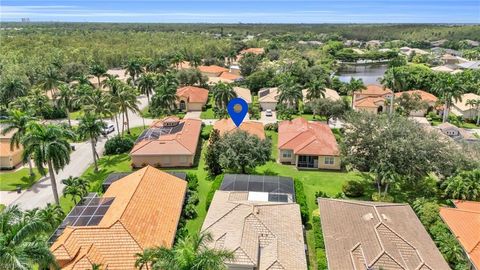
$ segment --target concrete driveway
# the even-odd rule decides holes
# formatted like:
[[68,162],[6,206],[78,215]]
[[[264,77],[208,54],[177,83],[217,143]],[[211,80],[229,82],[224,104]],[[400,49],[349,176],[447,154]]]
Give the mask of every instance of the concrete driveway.
[[267,124],[271,123],[275,123],[279,120],[277,120],[277,115],[276,111],[272,111],[272,116],[266,116],[266,112],[265,111],[261,111],[261,117],[259,121],[263,123],[264,125]]

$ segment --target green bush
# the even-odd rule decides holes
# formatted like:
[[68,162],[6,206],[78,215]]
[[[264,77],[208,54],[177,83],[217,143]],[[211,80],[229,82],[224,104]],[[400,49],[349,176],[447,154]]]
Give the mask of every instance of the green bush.
[[269,124],[265,124],[264,129],[264,130],[269,131],[273,131],[278,132],[278,123],[267,123]]
[[351,180],[349,180],[343,185],[342,190],[345,195],[349,197],[359,197],[363,195],[364,195],[364,188],[363,184],[357,181]]
[[316,254],[318,269],[327,269],[327,263],[325,253],[325,245],[322,231],[320,217],[315,215],[312,219],[312,225],[314,232],[314,242]]
[[388,194],[384,196],[383,194],[379,194],[378,192],[374,192],[371,197],[373,201],[380,202],[394,202],[394,198],[390,195],[388,195]]
[[213,128],[214,127],[210,125],[208,126],[203,126],[201,132],[201,138],[204,140],[208,140],[211,132]]
[[104,154],[106,155],[110,155],[126,153],[130,151],[133,147],[134,146],[134,142],[132,138],[126,137],[116,136],[106,141]]
[[296,201],[300,206],[301,215],[302,221],[304,224],[308,222],[309,216],[309,212],[307,204],[307,200],[304,191],[303,183],[299,180],[295,179],[294,181],[295,191]]
[[208,209],[210,205],[216,190],[218,190],[221,185],[223,178],[223,174],[216,176],[214,182],[213,182],[209,191],[206,198],[206,209],[208,212]]
[[188,189],[194,191],[196,191],[198,187],[198,178],[196,174],[194,173],[188,172],[190,173],[187,173],[186,179],[188,183]]
[[62,119],[67,117],[66,111],[62,109],[57,107],[58,106],[49,106],[42,110],[41,113],[43,118],[46,119]]

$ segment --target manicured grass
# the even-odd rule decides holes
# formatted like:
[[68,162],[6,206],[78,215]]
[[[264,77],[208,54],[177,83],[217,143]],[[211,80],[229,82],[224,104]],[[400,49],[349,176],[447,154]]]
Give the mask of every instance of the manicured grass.
[[[463,122],[459,124],[457,124],[454,122],[449,122],[452,124],[458,127],[468,129],[479,129],[480,127],[480,126],[478,126],[473,123],[471,123]],[[436,120],[432,120],[429,122],[433,125],[431,126],[437,126],[443,123],[441,122],[443,121],[439,120],[434,119]]]
[[213,110],[214,105],[214,101],[213,98],[210,97],[209,100],[209,104],[208,102],[206,110],[201,112],[200,118],[203,119],[217,119]]
[[11,191],[16,190],[17,186],[19,186],[23,189],[26,189],[30,187],[35,183],[42,177],[36,168],[34,170],[35,176],[31,177],[30,174],[29,168],[23,168],[14,172],[5,172],[0,173],[0,191]]
[[[70,112],[70,119],[73,120],[79,120],[83,117],[84,113],[83,110],[77,110],[79,111]],[[104,116],[101,118],[106,119],[111,118],[108,116]]]

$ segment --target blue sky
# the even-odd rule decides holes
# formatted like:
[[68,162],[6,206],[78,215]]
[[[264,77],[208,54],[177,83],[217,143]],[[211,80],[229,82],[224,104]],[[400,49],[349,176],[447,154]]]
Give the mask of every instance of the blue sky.
[[254,1],[218,0],[214,1],[192,0],[188,1],[180,0],[173,1],[155,0],[39,0],[0,0],[0,11],[1,21],[18,21],[24,17],[28,17],[32,21],[101,22],[161,22],[190,23],[195,22],[218,23],[367,23],[480,23],[480,0],[426,0],[422,1],[400,0],[316,0],[304,1],[284,0],[276,1],[272,0]]

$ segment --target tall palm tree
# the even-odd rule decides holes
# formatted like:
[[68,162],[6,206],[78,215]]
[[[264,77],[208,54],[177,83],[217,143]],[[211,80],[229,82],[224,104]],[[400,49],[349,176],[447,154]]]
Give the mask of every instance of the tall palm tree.
[[366,89],[366,87],[364,84],[362,79],[356,79],[352,77],[350,80],[350,81],[346,86],[347,94],[351,96],[351,106],[353,109],[354,99],[354,93],[358,91],[360,91]]
[[279,103],[284,104],[286,104],[287,109],[296,109],[299,102],[303,97],[301,89],[301,86],[296,82],[292,76],[286,76],[283,80],[283,81],[279,87],[279,93],[280,91],[278,98]]
[[137,258],[135,262],[135,267],[141,270],[146,269],[144,270],[149,270],[151,265],[155,262],[156,259],[155,254],[155,249],[146,249],[141,253],[137,253],[136,256]]
[[98,157],[95,146],[97,141],[97,137],[101,136],[103,130],[106,126],[105,122],[97,118],[94,114],[90,113],[86,113],[80,120],[77,130],[78,134],[81,139],[89,139],[91,144],[92,151],[94,162],[95,172],[98,172],[97,155]]
[[[22,140],[25,135],[27,131],[27,127],[29,123],[37,119],[31,116],[26,113],[18,110],[13,110],[9,112],[9,117],[3,122],[4,126],[3,130],[1,131],[3,135],[10,132],[14,132],[10,140],[10,149],[13,150],[20,147],[20,144],[22,144]],[[33,168],[30,156],[27,157],[29,165],[30,175],[32,176],[34,175]]]
[[96,89],[89,85],[83,84],[79,85],[78,84],[74,92],[74,97],[73,104],[74,106],[83,108],[90,105],[95,104],[95,95],[94,93]]
[[311,81],[308,85],[306,98],[311,101],[316,100],[314,99],[324,98],[325,96],[326,89],[326,85],[324,80],[320,80],[316,79],[316,80]]
[[183,62],[184,58],[184,56],[178,52],[173,55],[172,55],[171,59],[171,63],[177,68],[175,69],[179,69],[180,64]]
[[90,75],[81,75],[75,78],[75,79],[77,82],[77,86],[83,85],[87,85],[93,87],[93,85],[91,81],[89,80],[93,77]]
[[28,90],[28,86],[26,81],[20,79],[15,77],[16,78],[2,78],[2,80],[0,83],[0,94],[1,92],[0,101],[2,105],[8,106],[9,103],[19,97],[24,96],[27,94]]
[[91,75],[95,76],[97,78],[98,88],[101,88],[102,84],[101,83],[101,77],[105,75],[107,71],[107,69],[103,66],[99,64],[93,64],[89,69]]
[[124,132],[124,127],[126,123],[127,129],[127,133],[130,134],[129,118],[128,113],[129,110],[137,113],[141,111],[138,106],[140,102],[138,101],[136,92],[133,88],[126,84],[122,84],[116,96],[120,111],[122,112],[122,116],[127,122],[123,121],[122,128],[122,135]]
[[151,106],[151,110],[156,111],[157,114],[168,114],[172,112],[175,108],[175,103],[177,99],[176,93],[178,85],[178,82],[175,76],[172,73],[168,72],[158,77],[158,83],[155,89],[155,93],[152,97]]
[[45,92],[50,91],[51,93],[52,99],[55,99],[56,91],[58,86],[61,82],[61,77],[59,72],[56,68],[51,66],[47,68],[45,72],[41,77],[39,83],[41,87]]
[[33,265],[39,265],[41,269],[52,267],[56,264],[55,259],[42,235],[46,235],[50,230],[50,225],[37,218],[24,218],[23,214],[17,205],[12,205],[0,212],[0,269],[19,270],[31,269]]
[[118,75],[112,75],[108,74],[107,73],[106,78],[102,83],[102,86],[108,88],[109,92],[113,94],[116,94],[117,91],[120,86],[120,82],[122,82],[118,79]]
[[476,114],[476,124],[477,126],[480,125],[480,99],[470,99],[466,101],[466,105],[471,106],[471,108],[475,108]]
[[449,73],[445,73],[441,72],[436,75],[435,81],[431,89],[439,96],[441,101],[443,101],[444,105],[443,116],[442,122],[444,123],[448,121],[448,115],[453,102],[461,101],[461,96],[463,93],[463,86],[460,82],[456,76]]
[[39,209],[37,213],[37,217],[42,221],[49,224],[52,230],[56,228],[64,219],[65,217],[65,213],[60,205],[56,204],[47,203],[47,207]]
[[135,59],[131,59],[127,64],[125,67],[126,71],[126,76],[127,74],[131,77],[133,85],[137,84],[136,83],[136,80],[141,73],[143,73],[143,69],[141,64],[139,60]]
[[155,89],[156,81],[156,75],[153,73],[147,72],[149,73],[145,73],[141,76],[139,78],[137,82],[137,86],[140,93],[143,94],[147,95],[147,100],[149,104],[150,101],[150,94],[152,94],[154,87]]
[[[150,262],[154,269],[185,270],[197,269],[220,270],[228,269],[224,261],[235,259],[234,258],[233,252],[208,248],[207,244],[213,241],[213,239],[211,235],[207,233],[202,233],[200,234],[190,235],[182,239],[171,249],[163,247],[155,248],[151,250],[148,249],[143,252],[152,253],[154,254],[151,256],[141,256],[143,257],[153,257]],[[138,265],[148,265],[148,262],[142,262],[143,259],[138,261]]]
[[232,99],[237,97],[237,95],[233,88],[230,84],[222,83],[224,82],[218,82],[213,88],[213,96],[216,106],[220,108],[225,110],[227,108],[228,102]]
[[63,195],[65,196],[70,195],[76,205],[77,201],[78,203],[77,198],[80,200],[88,194],[88,191],[89,185],[88,181],[82,178],[69,176],[68,178],[62,180],[62,182],[65,186],[63,191]]
[[24,146],[23,158],[25,159],[31,156],[34,160],[40,174],[45,176],[47,172],[44,167],[45,163],[48,167],[48,173],[50,177],[55,202],[58,204],[59,200],[55,175],[61,169],[67,165],[70,161],[70,157],[71,147],[69,141],[74,139],[74,134],[70,131],[51,124],[45,125],[34,122],[29,122],[26,133],[21,142]]
[[147,66],[149,72],[154,72],[162,74],[166,72],[169,68],[169,63],[167,59],[163,58],[159,58],[155,60],[151,63],[151,64]]
[[73,88],[68,84],[65,84],[65,83],[58,86],[59,94],[58,92],[57,106],[64,109],[66,113],[69,126],[70,127],[71,127],[71,123],[70,112],[73,108],[75,98],[74,96],[75,92]]

